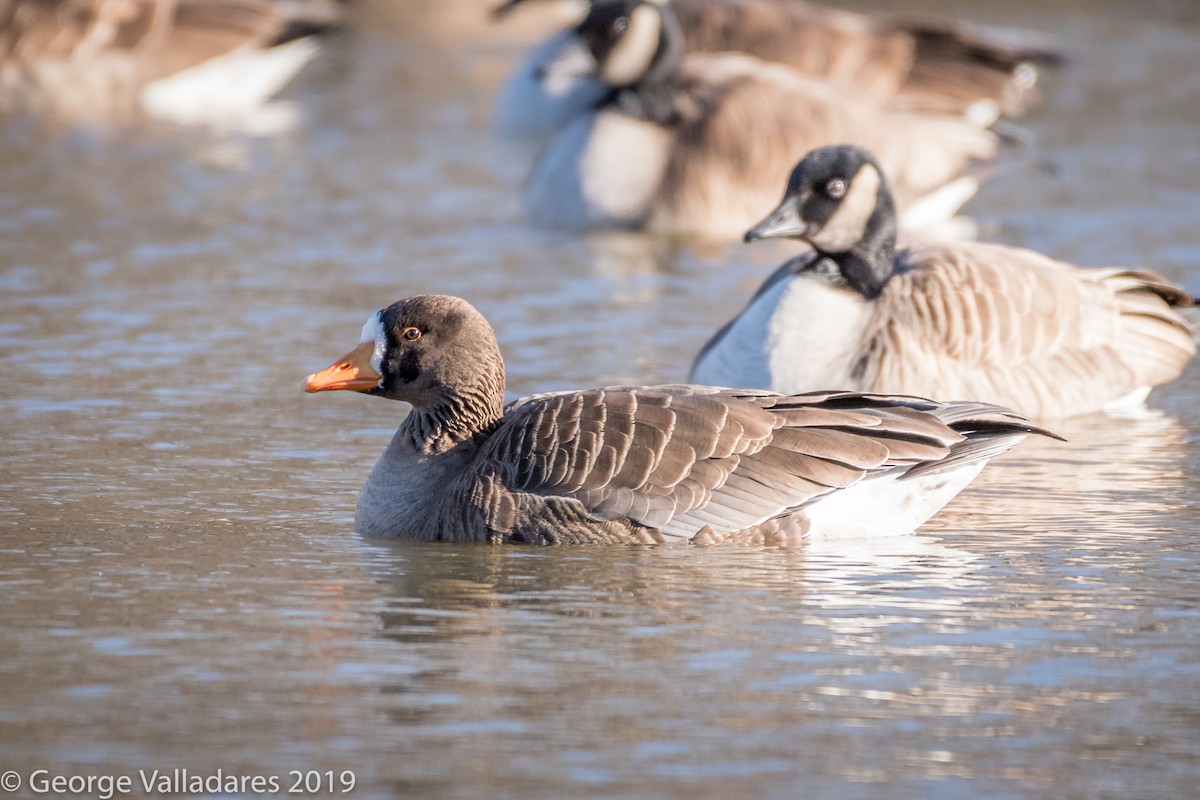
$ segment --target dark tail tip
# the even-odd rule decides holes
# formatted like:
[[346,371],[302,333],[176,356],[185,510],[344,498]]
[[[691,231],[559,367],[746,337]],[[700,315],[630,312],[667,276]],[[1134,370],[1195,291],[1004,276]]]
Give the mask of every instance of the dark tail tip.
[[523,1],[521,0],[507,0],[499,5],[492,8],[490,12],[490,16],[493,21],[498,21],[503,19],[518,5]]

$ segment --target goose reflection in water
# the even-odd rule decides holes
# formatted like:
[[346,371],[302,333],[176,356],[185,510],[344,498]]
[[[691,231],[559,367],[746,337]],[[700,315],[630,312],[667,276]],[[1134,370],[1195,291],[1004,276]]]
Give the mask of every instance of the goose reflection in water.
[[1067,441],[1052,449],[1033,442],[1025,451],[995,462],[991,471],[971,487],[971,492],[952,504],[925,529],[927,533],[979,531],[982,535],[1019,533],[1025,546],[1053,539],[1053,546],[1061,546],[1063,537],[1082,547],[1114,547],[1112,539],[1154,537],[1173,532],[1188,479],[1187,460],[1195,457],[1187,429],[1171,416],[1155,409],[1135,408],[1120,413],[1095,414],[1058,423],[1058,429]]
[[[501,758],[507,773],[580,768],[621,775],[633,764],[647,788],[672,770],[725,769],[777,759],[791,770],[846,779],[880,779],[859,756],[865,747],[891,753],[886,743],[899,733],[938,736],[945,760],[906,767],[930,775],[985,776],[1009,759],[987,743],[1042,731],[1062,720],[1108,719],[1137,696],[1137,678],[1123,675],[1120,665],[1142,636],[1153,643],[1153,626],[1107,638],[1096,634],[1115,618],[1134,620],[1152,613],[1137,601],[1157,581],[1155,548],[1121,550],[1123,540],[1165,538],[1163,498],[1179,489],[1189,448],[1185,429],[1168,415],[1148,413],[1118,422],[1129,435],[1111,442],[1112,417],[1084,418],[1070,423],[1070,449],[1058,443],[1047,457],[1011,456],[916,535],[869,543],[803,548],[597,548],[530,552],[381,541],[368,543],[366,566],[389,598],[379,613],[381,639],[396,644],[403,674],[379,690],[389,721],[419,768],[406,774],[410,788],[433,789],[451,778],[432,755],[447,746],[481,766],[452,779],[484,786]],[[1024,482],[1051,489],[1046,500],[1013,508],[1012,496],[1032,497]],[[554,752],[540,749],[537,731],[558,725]],[[814,754],[790,745],[815,737],[834,744]],[[1092,581],[1127,588],[1098,597]],[[1112,495],[1115,475],[1127,489]],[[1081,608],[1103,609],[1095,618]]]

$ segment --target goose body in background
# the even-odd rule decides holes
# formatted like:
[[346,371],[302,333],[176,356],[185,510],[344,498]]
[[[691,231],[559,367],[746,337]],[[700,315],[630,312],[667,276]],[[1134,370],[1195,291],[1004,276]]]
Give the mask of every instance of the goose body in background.
[[[858,92],[900,110],[974,115],[978,118],[1022,114],[1035,99],[1038,67],[1058,63],[1060,55],[1034,42],[1035,34],[994,31],[956,22],[861,14],[789,0],[656,0],[670,9],[678,20],[686,53],[740,52],[786,65],[797,71]],[[540,74],[573,33],[568,30],[531,51],[502,87],[496,106],[495,126],[508,135],[527,136],[557,131],[566,120],[590,110],[603,95],[603,85],[587,75],[543,81]],[[504,13],[522,2],[517,0],[497,9]]]
[[414,407],[369,475],[358,502],[355,525],[366,534],[433,540],[531,543],[794,542],[806,539],[898,534],[915,529],[970,482],[989,459],[1008,450],[1036,429],[1007,409],[974,402],[940,403],[909,397],[827,393],[788,397],[771,393],[692,386],[613,387],[530,396],[503,409],[504,366],[493,331],[479,312],[460,298],[427,294],[400,301],[374,314],[365,324],[359,346],[303,383],[306,391],[353,390],[410,403]]
[[31,111],[73,120],[119,117],[139,110],[152,116],[186,124],[232,122],[257,111],[317,53],[313,35],[334,28],[340,15],[335,3],[320,0],[7,0],[0,2],[0,111]]
[[735,239],[777,198],[777,178],[814,146],[850,140],[875,148],[891,174],[906,230],[928,230],[947,220],[976,192],[980,166],[994,157],[1001,143],[996,133],[959,117],[890,111],[869,97],[796,72],[787,66],[737,54],[683,56],[679,28],[669,8],[644,0],[606,0],[595,3],[577,30],[577,44],[563,51],[547,69],[552,73],[591,74],[613,89],[606,103],[571,122],[541,156],[524,191],[528,215],[536,222],[565,228],[622,227],[669,233],[691,233],[710,240]]
[[784,199],[775,211],[746,234],[747,240],[775,237],[801,238],[814,249],[784,264],[763,285],[744,310],[711,339],[696,358],[689,379],[719,385],[746,385],[792,394],[834,384],[857,391],[911,393],[941,397],[977,397],[1009,406],[1040,420],[1064,418],[1143,400],[1152,387],[1176,379],[1196,350],[1193,331],[1177,310],[1194,304],[1190,296],[1161,277],[1145,271],[1114,268],[1081,269],[1022,248],[980,243],[937,243],[896,251],[895,211],[883,168],[865,149],[837,145],[812,152],[792,172]]
[[496,132],[512,138],[526,138],[547,135],[561,129],[574,119],[585,115],[601,104],[612,90],[598,79],[587,75],[543,75],[544,67],[575,39],[575,31],[568,28],[536,46],[516,68],[499,90],[495,103],[492,125]]

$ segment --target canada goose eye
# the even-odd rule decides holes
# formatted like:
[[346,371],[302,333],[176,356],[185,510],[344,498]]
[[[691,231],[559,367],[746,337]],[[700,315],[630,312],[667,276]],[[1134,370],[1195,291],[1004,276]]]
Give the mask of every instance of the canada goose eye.
[[414,341],[418,339],[422,336],[422,331],[415,327],[406,327],[401,333],[401,337],[405,340],[410,341]]
[[846,195],[846,184],[844,180],[840,178],[834,178],[827,182],[825,186],[825,191],[828,196],[834,199],[840,199]]
[[625,32],[629,26],[630,20],[628,16],[620,16],[611,23],[610,30],[615,35],[619,35]]

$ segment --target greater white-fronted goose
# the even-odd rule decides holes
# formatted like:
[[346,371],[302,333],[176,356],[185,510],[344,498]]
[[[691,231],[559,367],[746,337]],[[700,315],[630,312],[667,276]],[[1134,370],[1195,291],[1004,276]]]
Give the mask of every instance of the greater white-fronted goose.
[[959,117],[892,112],[862,94],[801,74],[789,67],[738,54],[683,54],[680,28],[670,8],[645,0],[605,0],[595,3],[577,30],[576,46],[564,50],[546,69],[551,73],[593,74],[614,90],[601,108],[568,124],[538,162],[524,191],[528,212],[534,221],[567,228],[622,227],[691,234],[714,240],[737,238],[777,196],[777,178],[813,147],[848,140],[873,147],[892,174],[906,229],[925,229],[947,221],[978,187],[978,166],[995,156],[1000,142],[997,134]]
[[1194,304],[1188,293],[1151,272],[1118,268],[1081,269],[1022,248],[980,243],[938,243],[897,251],[895,208],[882,167],[865,149],[846,145],[815,150],[793,170],[780,206],[745,235],[747,240],[775,237],[798,238],[815,249],[784,264],[763,284],[746,308],[707,343],[693,365],[690,380],[798,392],[834,384],[858,391],[914,393],[942,397],[977,397],[1010,406],[1039,419],[1065,418],[1144,399],[1152,387],[1175,379],[1196,351],[1192,329],[1176,309]]
[[311,36],[336,26],[339,14],[336,4],[319,0],[0,0],[0,110],[44,112],[71,120],[119,117],[139,109],[154,116],[184,123],[223,121],[258,109],[314,56],[316,48]]
[[970,482],[989,459],[1010,449],[1036,428],[1006,409],[974,402],[941,403],[910,397],[826,393],[787,397],[771,393],[693,386],[615,387],[529,396],[503,409],[504,365],[493,331],[482,315],[462,298],[424,294],[402,300],[372,315],[364,326],[360,344],[328,368],[305,379],[305,391],[351,390],[410,403],[413,407],[368,478],[358,502],[355,525],[366,534],[432,540],[536,543],[795,542],[808,537],[866,536],[904,533],[916,528]]
[[[983,116],[1022,114],[1034,98],[1039,67],[1059,63],[1061,55],[1037,40],[1045,38],[1031,33],[988,30],[959,22],[862,14],[808,4],[796,0],[654,0],[670,9],[679,21],[686,53],[740,52],[787,65],[800,72],[860,92],[897,109]],[[510,135],[529,135],[553,131],[569,118],[584,111],[600,97],[596,83],[585,80],[543,83],[539,76],[568,35],[558,35],[532,51],[516,69],[500,92],[496,109],[496,128]],[[497,12],[508,12],[522,0],[502,5]]]

